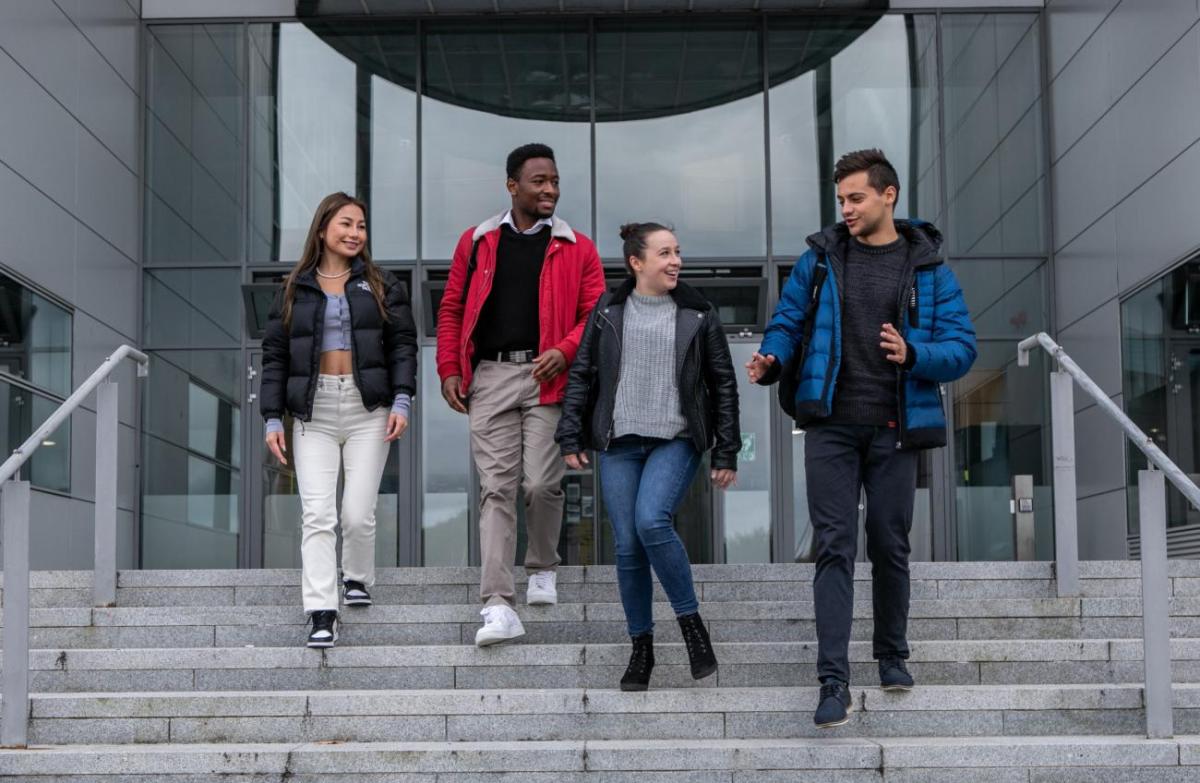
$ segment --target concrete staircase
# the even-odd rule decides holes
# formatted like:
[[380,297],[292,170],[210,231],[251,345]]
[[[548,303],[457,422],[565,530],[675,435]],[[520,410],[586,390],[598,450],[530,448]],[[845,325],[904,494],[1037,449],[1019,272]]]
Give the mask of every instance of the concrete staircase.
[[334,781],[421,783],[629,781],[644,783],[741,783],[745,781],[1070,782],[1200,781],[1200,561],[1173,561],[1171,567],[1176,740],[1144,740],[1139,565],[1125,562],[1084,563],[1082,598],[1057,599],[1049,563],[914,563],[910,667],[920,686],[909,694],[881,693],[870,653],[870,588],[865,573],[859,581],[852,656],[855,715],[848,726],[823,733],[813,729],[815,640],[809,565],[696,566],[697,586],[721,664],[717,676],[694,683],[665,597],[658,595],[657,666],[650,692],[626,695],[615,688],[629,653],[612,567],[563,568],[557,607],[519,608],[528,633],[519,643],[479,651],[471,643],[479,622],[476,568],[381,570],[373,608],[345,611],[341,642],[331,651],[306,650],[297,571],[131,571],[121,573],[117,609],[89,609],[90,572],[37,572],[33,577],[30,750],[0,752],[0,777],[37,783]]

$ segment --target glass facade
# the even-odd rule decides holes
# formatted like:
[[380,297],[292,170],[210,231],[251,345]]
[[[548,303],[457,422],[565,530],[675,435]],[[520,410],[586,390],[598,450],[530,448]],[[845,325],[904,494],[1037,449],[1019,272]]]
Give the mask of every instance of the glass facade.
[[[462,565],[477,562],[476,489],[464,419],[443,405],[434,360],[434,320],[454,246],[463,230],[508,207],[503,160],[510,149],[533,140],[555,147],[562,181],[559,216],[595,239],[613,283],[623,275],[617,226],[632,220],[659,220],[675,226],[686,256],[685,273],[718,307],[739,367],[758,344],[782,282],[810,233],[838,219],[831,172],[838,155],[853,148],[881,147],[896,165],[902,182],[898,214],[936,222],[978,322],[982,357],[970,376],[945,388],[954,434],[944,456],[924,458],[913,537],[918,556],[958,559],[1012,558],[1006,493],[1013,474],[1030,473],[1045,495],[1045,390],[1013,378],[1013,340],[1050,323],[1045,292],[1044,152],[1038,14],[1020,13],[877,13],[476,17],[446,19],[151,25],[147,33],[144,343],[156,364],[144,406],[142,558],[144,567],[293,565],[297,556],[298,511],[293,475],[264,456],[257,405],[261,298],[297,258],[317,201],[342,189],[366,199],[372,256],[409,282],[421,343],[420,389],[411,433],[393,450],[378,511],[380,564]],[[722,494],[698,478],[677,518],[695,562],[783,562],[805,556],[808,537],[802,438],[777,408],[774,392],[741,381],[743,438],[738,485]],[[595,470],[568,474],[561,553],[572,564],[612,562],[611,539]],[[1051,542],[1049,508],[1038,514],[1039,541]]]

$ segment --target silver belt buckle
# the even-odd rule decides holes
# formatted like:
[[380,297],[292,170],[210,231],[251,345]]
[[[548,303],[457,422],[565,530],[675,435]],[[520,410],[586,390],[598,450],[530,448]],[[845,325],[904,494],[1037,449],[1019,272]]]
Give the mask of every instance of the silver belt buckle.
[[533,357],[533,352],[528,350],[522,350],[520,351],[512,351],[503,355],[507,357],[507,361],[514,363],[528,363],[532,361]]

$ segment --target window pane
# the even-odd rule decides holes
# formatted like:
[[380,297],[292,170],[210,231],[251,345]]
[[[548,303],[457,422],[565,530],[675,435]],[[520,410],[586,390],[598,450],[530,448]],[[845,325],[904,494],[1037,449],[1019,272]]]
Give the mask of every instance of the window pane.
[[949,216],[947,235],[952,253],[997,255],[1044,252],[1043,217],[1044,162],[1043,155],[1039,25],[1037,14],[949,14],[942,17],[946,158]]
[[[762,389],[751,383],[744,372],[738,372],[738,391],[741,400],[745,401],[740,407],[740,420],[742,448],[738,456],[737,483],[729,489],[718,493],[724,501],[725,563],[771,563],[771,430],[770,407]],[[732,343],[730,347],[734,368],[740,368],[750,359],[757,347],[757,343]],[[754,404],[750,401],[760,401],[764,404]]]
[[238,506],[240,491],[240,472],[224,468],[148,434],[144,446],[144,475],[142,543],[144,568],[236,568],[239,525]]
[[34,293],[10,278],[0,275],[0,370],[46,390],[65,397],[72,391],[71,376],[72,316],[67,310]]
[[761,47],[757,23],[659,20],[600,20],[597,29],[596,117],[597,243],[603,257],[621,257],[619,225],[632,221],[656,220],[675,226],[686,252],[693,257],[732,256],[762,256],[765,252],[765,179]]
[[159,269],[146,271],[144,279],[144,333],[147,347],[206,347],[241,346],[242,299],[240,289],[241,274],[239,269]]
[[468,564],[468,534],[471,472],[470,467],[468,418],[437,402],[441,399],[440,382],[436,371],[435,350],[434,346],[424,346],[421,357],[421,394],[426,403],[418,407],[422,417],[421,438],[421,456],[423,475],[422,521],[423,541],[423,566],[460,566]]
[[145,218],[147,242],[146,264],[188,264],[232,262],[240,259],[243,221],[243,104],[246,71],[243,53],[243,27],[239,25],[150,26],[147,53],[146,176]]
[[935,16],[866,15],[858,16],[772,19],[769,26],[773,233],[774,253],[791,258],[807,250],[805,237],[821,227],[840,221],[832,175],[837,157],[852,150],[875,147],[882,149],[896,168],[901,182],[901,195],[896,210],[897,217],[917,217],[936,222],[940,219],[940,196],[938,190]]
[[422,178],[423,256],[432,259],[449,259],[463,230],[509,208],[511,200],[506,188],[505,160],[511,149],[530,142],[546,143],[554,149],[561,180],[561,196],[556,213],[580,232],[591,234],[590,137],[587,104],[587,24],[576,22],[495,22],[431,26],[424,40],[427,75],[422,111]]
[[[35,429],[48,419],[61,403],[0,380],[0,443],[4,444],[9,455],[19,448]],[[70,450],[71,426],[69,417],[52,434],[44,439],[30,458],[22,467],[19,475],[21,479],[30,481],[34,487],[70,493]]]
[[1015,345],[1020,339],[1047,328],[1046,267],[1042,263],[1027,261],[963,260],[953,266],[964,288],[977,333],[979,355],[969,374],[949,386],[954,404],[958,554],[959,560],[1009,560],[1015,558],[1009,502],[1013,475],[1033,475],[1036,549],[1039,560],[1053,555],[1053,528],[1050,480],[1046,466],[1046,359],[1035,353],[1028,368],[1017,368]]

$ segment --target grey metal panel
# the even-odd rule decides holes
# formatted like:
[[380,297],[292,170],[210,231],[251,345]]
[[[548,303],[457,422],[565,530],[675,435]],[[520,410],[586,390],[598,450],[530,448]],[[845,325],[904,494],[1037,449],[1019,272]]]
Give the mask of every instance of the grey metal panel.
[[143,19],[171,19],[207,17],[212,18],[231,17],[235,18],[250,17],[293,17],[295,13],[295,0],[142,0],[141,5]]
[[1070,325],[1118,293],[1118,259],[1116,233],[1116,213],[1112,211],[1055,255],[1056,301],[1059,323]]
[[[1067,327],[1060,330],[1058,341],[1063,348],[1109,397],[1122,392],[1119,355],[1120,337],[1120,312],[1118,300],[1113,298],[1099,308]],[[1092,404],[1084,395],[1077,395],[1077,409]]]
[[[1163,56],[1162,60],[1136,84],[1114,108],[1104,122],[1115,122],[1118,147],[1113,149],[1105,164],[1113,166],[1114,185],[1121,196],[1133,191],[1200,137],[1200,33],[1200,27],[1196,27]],[[1156,201],[1162,194],[1155,194]]]
[[[74,291],[75,220],[9,168],[0,155],[0,204],[5,205],[0,211],[0,263],[69,301]],[[29,237],[37,237],[37,253],[29,253]],[[0,146],[4,145],[4,134],[0,134]]]
[[137,204],[138,200],[138,180],[136,175],[83,130],[77,132],[78,160],[75,176],[76,196],[73,211],[76,216],[115,245],[130,258],[137,258],[139,245]]
[[[79,126],[50,95],[9,57],[0,55],[0,105],[6,106],[4,132],[0,134],[0,160],[15,170],[64,207],[70,209],[75,197],[76,134]],[[13,111],[11,107],[20,107],[20,111]]]
[[[85,313],[76,310],[73,318],[72,385],[83,382],[117,347],[130,340]],[[136,369],[132,363],[124,363],[113,370],[111,377],[121,385],[119,419],[122,423],[132,426],[138,422],[133,399],[133,384],[144,382],[136,380]],[[136,303],[128,300],[134,290],[119,293],[132,309]],[[88,399],[83,406],[86,410],[94,410],[94,401]]]
[[139,43],[139,25],[137,12],[124,0],[61,0],[59,4],[117,73],[129,84],[137,88],[137,54]]
[[[96,467],[95,444],[96,414],[91,410],[80,408],[71,416],[71,496],[80,500],[91,501],[95,499],[95,477]],[[118,429],[118,443],[119,465],[117,502],[119,509],[128,510],[134,508],[138,487],[133,468],[139,461],[139,446],[134,427],[122,423]],[[133,391],[128,384],[121,382],[119,392],[122,404],[126,396]],[[94,396],[88,404],[95,405]]]
[[1126,539],[1126,491],[1122,489],[1116,491],[1083,499],[1078,502],[1079,518],[1079,556],[1081,560],[1122,560],[1128,558]]
[[1098,405],[1093,405],[1076,415],[1075,437],[1077,460],[1077,497],[1085,498],[1118,490],[1125,486],[1124,433],[1116,423]]
[[1054,222],[1054,248],[1063,247],[1112,208],[1121,198],[1115,191],[1113,172],[1109,158],[1120,148],[1116,125],[1102,120],[1093,130],[1081,138],[1079,142],[1053,165],[1053,180],[1055,184],[1052,195]]
[[[76,93],[67,104],[81,123],[131,170],[136,171],[138,166],[138,152],[139,102],[137,94],[89,43],[81,36],[77,36],[75,45],[79,51],[79,63]],[[136,47],[136,40],[131,36],[128,43]]]
[[1117,250],[1120,261],[1117,270],[1120,289],[1123,294],[1145,281],[1157,277],[1200,247],[1200,236],[1196,229],[1195,183],[1200,176],[1200,144],[1196,144],[1120,205],[1116,211]]
[[109,343],[115,341],[135,343],[137,334],[137,287],[140,270],[137,264],[82,224],[76,223],[74,227],[76,249],[75,262],[75,292],[71,300],[78,308],[114,331]]
[[[1110,52],[1109,66],[1114,95],[1120,95],[1144,75],[1159,58],[1200,16],[1195,0],[1155,0],[1151,2],[1131,2],[1127,0],[1117,6],[1105,23],[1114,44]],[[1192,87],[1196,84],[1195,63],[1193,59]]]
[[1096,30],[1119,0],[1051,0],[1046,9],[1048,36],[1049,69],[1051,77],[1056,76]]
[[1049,87],[1054,108],[1051,117],[1051,158],[1056,160],[1087,131],[1112,104],[1113,98],[1108,62],[1111,48],[1111,40],[1107,30],[1102,29],[1093,35],[1056,77]]
[[0,7],[0,46],[41,84],[43,88],[65,105],[70,105],[75,96],[81,38],[71,22],[54,3],[43,0],[6,0]]

